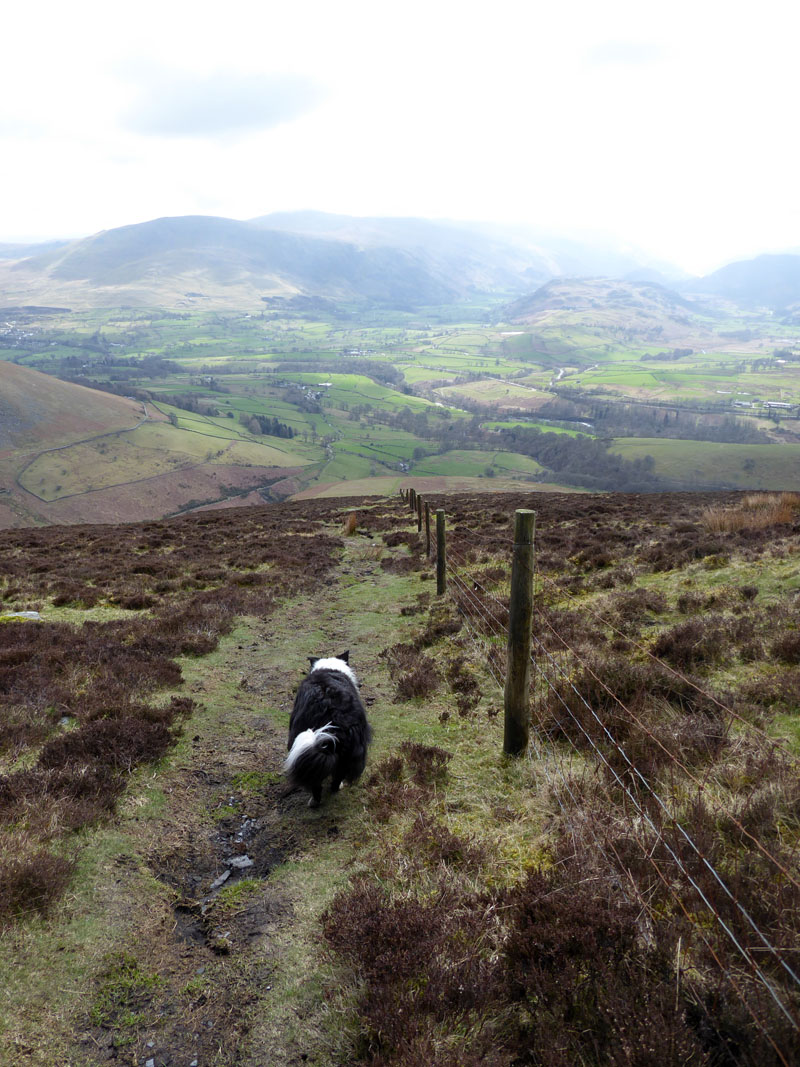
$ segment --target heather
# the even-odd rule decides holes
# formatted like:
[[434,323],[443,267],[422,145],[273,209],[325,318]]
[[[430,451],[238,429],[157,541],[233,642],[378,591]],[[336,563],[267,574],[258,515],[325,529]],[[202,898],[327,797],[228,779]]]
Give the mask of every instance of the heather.
[[[4,609],[40,609],[44,621],[0,625],[3,710],[1,936],[38,944],[52,966],[63,966],[51,944],[69,944],[73,909],[98,923],[80,999],[39,1041],[40,1061],[77,1040],[76,1063],[109,1063],[126,1050],[161,1061],[405,1064],[787,1064],[799,1056],[794,958],[800,914],[797,659],[800,523],[795,509],[752,527],[735,516],[757,510],[742,494],[577,496],[500,493],[429,498],[448,513],[448,592],[438,598],[424,533],[402,500],[317,502],[228,511],[130,527],[31,531],[6,535]],[[311,812],[280,780],[288,709],[309,655],[349,647],[376,736],[363,780]],[[513,513],[518,506],[537,510],[530,752],[515,761],[502,756],[503,698]],[[87,870],[86,859],[102,841],[113,858]],[[36,968],[26,947],[23,964],[32,985]]]

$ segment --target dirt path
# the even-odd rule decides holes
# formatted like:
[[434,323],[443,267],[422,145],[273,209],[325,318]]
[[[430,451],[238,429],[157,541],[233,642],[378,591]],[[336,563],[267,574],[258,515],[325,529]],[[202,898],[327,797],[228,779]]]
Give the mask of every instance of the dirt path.
[[361,803],[358,786],[309,811],[304,794],[287,794],[280,772],[293,693],[311,654],[336,654],[349,649],[376,732],[389,704],[389,681],[379,654],[407,620],[399,618],[400,605],[411,603],[424,584],[419,577],[398,579],[382,570],[371,547],[362,540],[348,545],[342,563],[314,597],[291,602],[265,620],[245,620],[211,655],[185,666],[183,690],[204,706],[192,719],[170,764],[129,795],[124,816],[136,841],[109,859],[102,881],[116,880],[108,921],[118,924],[115,951],[106,955],[77,1035],[76,1065],[118,1062],[159,1067],[205,1067],[210,1064],[279,1065],[337,1063],[330,1046],[329,1006],[322,997],[318,969],[319,916],[327,901],[347,879],[346,866],[354,854]]

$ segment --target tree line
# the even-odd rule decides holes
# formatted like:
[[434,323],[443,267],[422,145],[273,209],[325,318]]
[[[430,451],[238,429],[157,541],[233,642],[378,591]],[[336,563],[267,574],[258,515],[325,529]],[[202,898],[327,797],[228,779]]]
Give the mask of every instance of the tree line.
[[239,422],[252,433],[272,436],[289,439],[295,437],[295,431],[290,425],[280,422],[276,417],[252,413],[241,412],[239,416]]

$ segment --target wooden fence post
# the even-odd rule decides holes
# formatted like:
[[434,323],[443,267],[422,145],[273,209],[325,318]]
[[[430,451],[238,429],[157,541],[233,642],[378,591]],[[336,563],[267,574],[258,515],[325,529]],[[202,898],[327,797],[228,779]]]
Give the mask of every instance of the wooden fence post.
[[431,536],[430,507],[427,501],[425,502],[424,508],[425,520],[426,544],[426,558],[430,558],[431,552]]
[[422,498],[418,493],[416,502],[417,504],[417,527],[418,533],[422,531],[423,515],[423,502]]
[[511,590],[509,616],[508,659],[504,701],[504,734],[503,751],[509,755],[521,755],[526,751],[529,737],[530,709],[531,635],[533,598],[535,511],[520,509],[515,512],[515,530],[512,565]]
[[416,504],[416,493],[413,487],[409,489],[409,494],[408,501],[410,510],[415,510]]
[[442,595],[446,590],[446,545],[445,522],[445,511],[442,509],[436,509],[437,560],[437,565],[436,569],[437,579],[437,595]]

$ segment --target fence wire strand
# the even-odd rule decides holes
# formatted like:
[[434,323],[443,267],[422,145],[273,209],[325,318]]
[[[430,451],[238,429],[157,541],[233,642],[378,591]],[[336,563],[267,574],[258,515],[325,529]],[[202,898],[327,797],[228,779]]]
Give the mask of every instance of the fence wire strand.
[[657,656],[646,646],[636,641],[615,626],[610,620],[599,613],[588,604],[580,601],[576,596],[560,586],[550,576],[542,575],[542,581],[554,589],[559,595],[579,604],[580,609],[595,618],[619,636],[624,637],[634,647],[645,654],[649,659],[657,663],[679,680],[686,684],[726,713],[732,719],[738,721],[768,744],[778,749],[787,761],[794,763],[800,762],[786,748],[779,740],[770,737],[756,725],[749,722],[734,709],[701,687],[692,679],[664,660]]
[[[799,1022],[753,954],[757,951],[767,952],[786,979],[800,989],[800,977],[729,888],[726,881],[674,813],[632,760],[573,682],[566,664],[558,662],[556,651],[569,655],[571,663],[581,665],[645,734],[660,748],[668,760],[699,789],[704,790],[705,785],[594,672],[545,617],[538,616],[560,646],[555,652],[534,636],[537,654],[532,656],[532,694],[541,720],[542,703],[547,692],[561,704],[587,742],[595,760],[611,777],[655,840],[652,848],[635,833],[634,837],[652,869],[685,916],[756,1025],[785,1067],[789,1064],[751,1005],[747,992],[719,956],[698,921],[654,856],[655,843],[664,849],[687,884],[691,886],[723,935],[739,955],[747,970],[795,1030],[800,1030]],[[465,537],[461,525],[455,529],[458,547],[448,544],[446,566],[451,596],[473,643],[485,657],[490,674],[502,691],[505,683],[492,659],[498,655],[498,641],[508,639],[508,606],[482,582],[480,571],[471,575],[468,570],[476,565],[465,556],[463,546],[486,553],[490,547]],[[747,946],[724,917],[639,798],[638,791],[651,797],[665,822],[689,850],[758,942],[757,946]],[[563,758],[552,758],[557,747],[534,736],[532,746],[555,799],[563,813],[562,789],[578,812],[581,803],[571,787]],[[568,686],[592,717],[606,741],[621,759],[632,784],[628,785],[572,710],[559,689],[558,681]],[[588,829],[604,863],[624,876],[617,883],[622,893],[626,873],[636,899],[650,913],[649,907],[610,839],[604,842],[589,821]],[[800,890],[800,882],[724,805],[712,800],[715,807],[730,817],[737,828],[786,879]],[[733,718],[760,732],[734,711],[634,640],[634,645]],[[526,576],[537,585],[550,584],[562,598],[577,599],[546,576],[535,572]],[[581,608],[621,635],[611,622],[583,603]],[[492,549],[497,541],[512,545],[514,540],[493,538]],[[601,790],[613,805],[613,800],[607,789]]]

